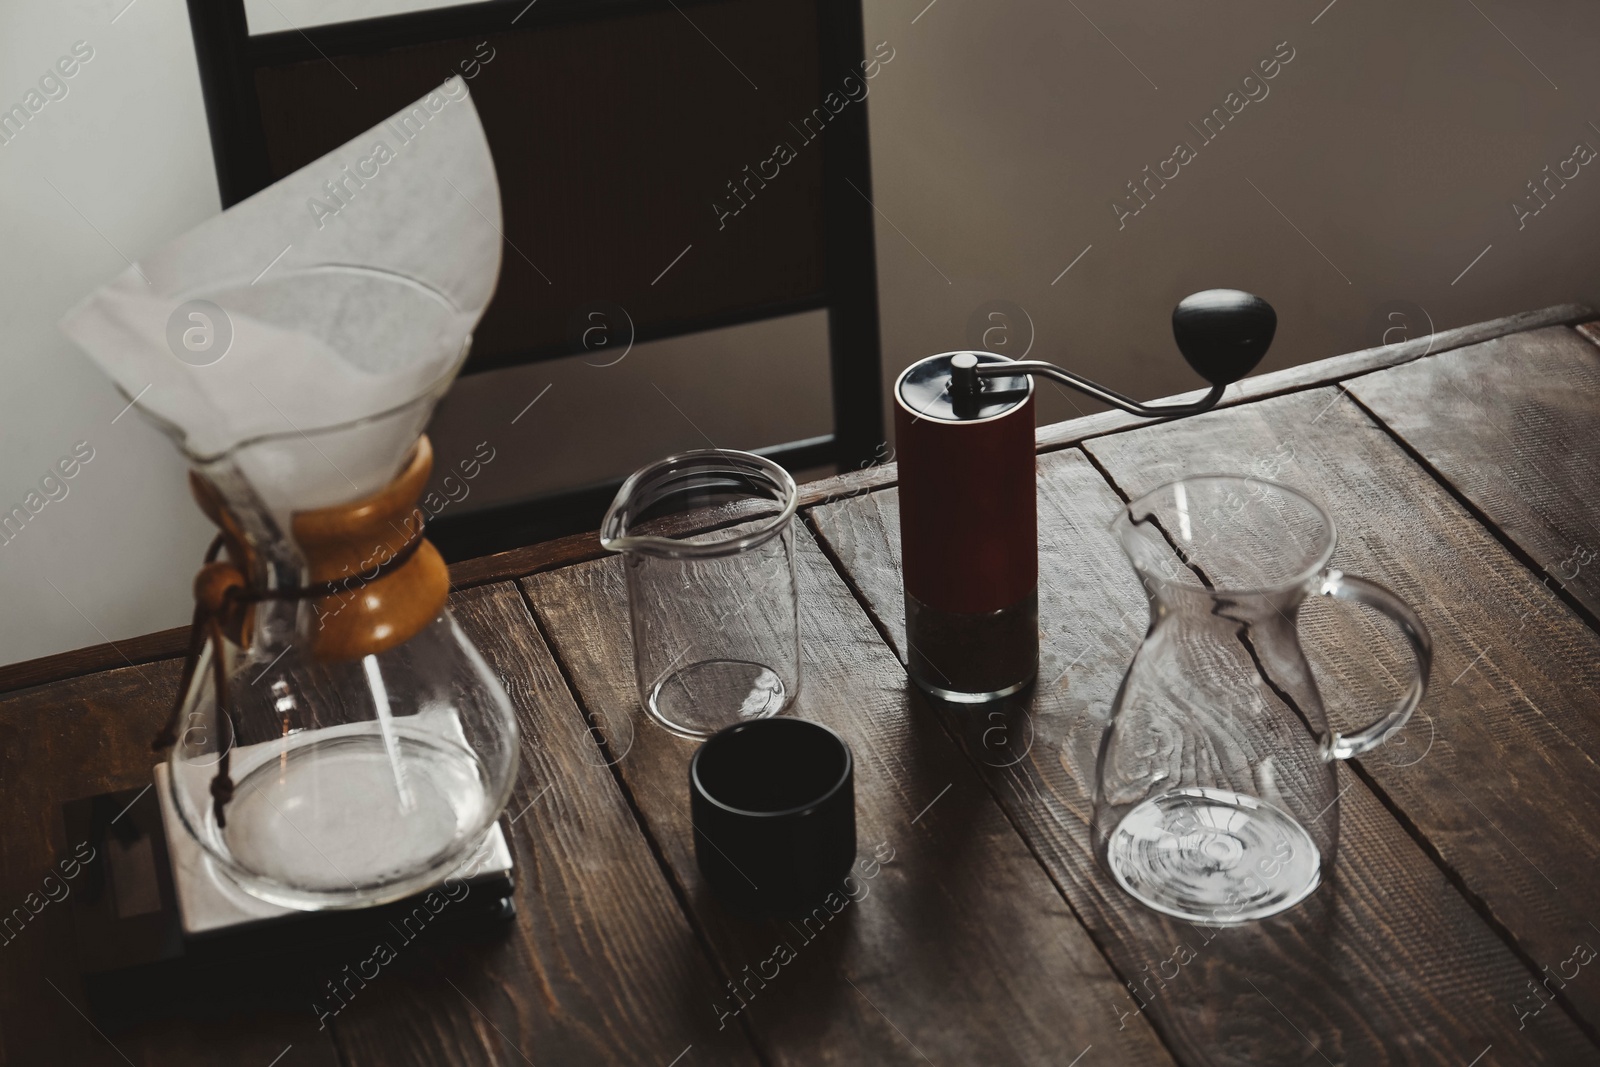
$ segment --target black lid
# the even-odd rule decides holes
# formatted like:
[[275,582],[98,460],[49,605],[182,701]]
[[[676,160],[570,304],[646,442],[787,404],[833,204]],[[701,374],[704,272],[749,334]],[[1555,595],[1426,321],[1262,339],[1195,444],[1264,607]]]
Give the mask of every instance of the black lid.
[[960,402],[953,398],[949,387],[952,374],[952,360],[958,356],[971,356],[980,364],[1015,362],[1007,358],[992,353],[972,351],[968,352],[949,352],[927,357],[913,364],[904,371],[896,383],[896,400],[916,416],[951,422],[971,422],[997,417],[1021,405],[1032,393],[1033,379],[1026,374],[980,379],[982,389],[976,398]]

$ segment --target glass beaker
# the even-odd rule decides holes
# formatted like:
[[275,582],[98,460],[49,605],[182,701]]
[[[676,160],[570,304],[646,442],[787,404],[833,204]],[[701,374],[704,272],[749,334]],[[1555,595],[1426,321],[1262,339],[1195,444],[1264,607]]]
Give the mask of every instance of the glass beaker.
[[679,736],[703,739],[736,722],[779,714],[792,703],[801,684],[798,608],[792,522],[798,503],[797,487],[787,471],[762,456],[732,450],[704,449],[677,454],[640,469],[624,482],[603,521],[599,537],[604,548],[624,554],[639,701],[652,718]]
[[[1223,925],[1262,918],[1292,907],[1314,891],[1334,861],[1339,819],[1335,761],[1370,751],[1403,726],[1424,694],[1431,663],[1431,640],[1414,611],[1386,588],[1327,567],[1335,546],[1335,524],[1320,507],[1293,489],[1258,479],[1217,475],[1190,478],[1162,486],[1126,505],[1112,526],[1149,596],[1150,626],[1117,695],[1098,755],[1093,824],[1097,857],[1126,891],[1156,911],[1192,921]],[[1296,621],[1301,603],[1311,594],[1350,600],[1374,609],[1398,624],[1417,660],[1399,703],[1373,725],[1349,737],[1330,730],[1316,684],[1298,641]]]

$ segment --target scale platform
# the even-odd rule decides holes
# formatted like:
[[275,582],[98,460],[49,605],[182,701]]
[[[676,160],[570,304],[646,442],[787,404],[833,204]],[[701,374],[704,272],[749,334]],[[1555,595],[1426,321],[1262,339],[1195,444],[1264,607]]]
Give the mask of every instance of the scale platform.
[[157,765],[152,785],[71,801],[63,805],[67,850],[83,860],[67,898],[75,927],[78,962],[92,1002],[105,1001],[120,1008],[132,1007],[128,990],[171,984],[162,978],[193,984],[202,972],[276,971],[287,965],[297,972],[316,973],[316,959],[374,943],[374,939],[436,939],[439,930],[463,937],[504,927],[515,914],[512,854],[498,821],[449,883],[452,890],[428,890],[397,902],[364,909],[309,912],[285,908],[254,898],[217,871],[181,823],[169,800],[165,765]]

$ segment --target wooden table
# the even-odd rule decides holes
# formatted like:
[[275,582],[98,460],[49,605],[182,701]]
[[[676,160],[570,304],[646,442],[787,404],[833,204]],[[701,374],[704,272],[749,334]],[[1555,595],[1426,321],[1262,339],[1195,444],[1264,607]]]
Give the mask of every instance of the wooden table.
[[[83,1012],[68,907],[50,903],[0,947],[0,1033],[6,1063],[473,1064],[1054,1064],[1600,1064],[1600,502],[1600,334],[1570,305],[1246,380],[1212,413],[1163,425],[1105,413],[1040,430],[1042,673],[1028,698],[994,710],[937,709],[906,683],[893,465],[808,485],[798,540],[806,655],[804,691],[794,712],[834,726],[855,749],[860,855],[881,863],[865,894],[818,932],[731,920],[706,893],[694,864],[685,770],[693,746],[646,722],[635,704],[621,567],[586,535],[456,566],[453,610],[512,693],[523,732],[521,776],[505,822],[519,865],[516,921],[489,937],[419,939],[321,1027],[304,990],[331,976],[309,964],[246,996],[185,1002],[104,1038]],[[1341,767],[1343,834],[1333,878],[1300,907],[1274,920],[1219,931],[1173,921],[1134,904],[1094,863],[1087,829],[1095,745],[1144,623],[1144,597],[1105,526],[1121,501],[1164,479],[1210,470],[1267,474],[1320,498],[1342,530],[1335,565],[1386,583],[1418,608],[1435,640],[1433,688],[1401,741]],[[70,847],[60,820],[63,800],[150,781],[150,743],[176,683],[181,634],[172,632],[5,669],[0,707],[0,908],[19,906]],[[1394,695],[1407,657],[1390,631],[1348,608],[1310,604],[1300,630],[1338,728],[1367,721]]]

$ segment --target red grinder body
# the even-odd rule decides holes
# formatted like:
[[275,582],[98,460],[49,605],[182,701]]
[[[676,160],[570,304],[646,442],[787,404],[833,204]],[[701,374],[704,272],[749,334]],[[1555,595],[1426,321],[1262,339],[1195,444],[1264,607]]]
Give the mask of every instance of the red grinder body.
[[970,399],[953,398],[948,387],[952,357],[975,357],[980,364],[1010,362],[990,353],[944,353],[913,363],[896,382],[896,457],[898,462],[901,539],[905,589],[908,671],[918,687],[945,700],[971,704],[997,699],[1025,688],[1036,676],[1038,655],[1035,421],[1032,378],[1024,374],[985,378],[987,392]]

